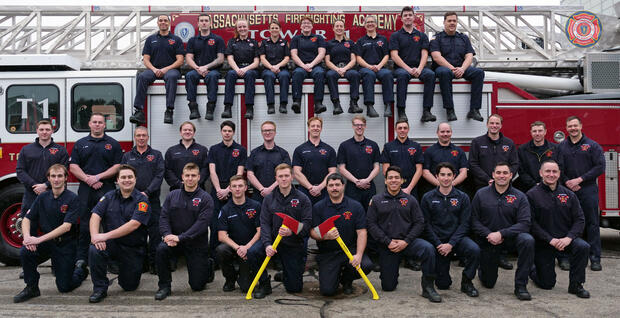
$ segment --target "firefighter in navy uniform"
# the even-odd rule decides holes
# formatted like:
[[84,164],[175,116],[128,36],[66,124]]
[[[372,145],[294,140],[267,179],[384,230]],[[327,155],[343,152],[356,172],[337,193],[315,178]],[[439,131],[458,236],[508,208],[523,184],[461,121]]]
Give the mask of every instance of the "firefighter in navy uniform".
[[435,271],[436,265],[435,250],[429,242],[421,238],[424,230],[424,217],[416,199],[402,190],[401,185],[403,181],[400,168],[396,166],[389,166],[385,175],[386,193],[378,194],[373,197],[367,212],[367,226],[370,233],[379,243],[379,261],[381,268],[380,280],[384,291],[394,291],[398,283],[398,269],[401,257],[404,256],[421,260],[422,274],[421,284],[423,292],[422,296],[433,302],[441,302],[441,297],[435,290],[433,285],[436,277]]
[[544,289],[552,289],[556,284],[555,259],[557,252],[566,251],[570,256],[569,286],[568,292],[576,295],[581,298],[590,298],[590,293],[582,287],[585,281],[590,245],[579,237],[584,229],[585,221],[582,209],[576,195],[567,188],[559,184],[560,172],[559,165],[554,161],[550,160],[542,163],[540,170],[541,182],[526,193],[531,206],[532,222],[532,234],[536,238],[535,259],[535,268],[529,275],[537,286]]
[[558,147],[559,157],[563,164],[562,171],[563,181],[564,185],[576,194],[579,199],[585,218],[585,226],[584,235],[586,240],[590,245],[590,256],[591,270],[596,271],[602,271],[601,260],[601,246],[599,220],[599,201],[598,187],[596,182],[598,177],[604,173],[605,169],[605,161],[602,147],[593,140],[589,138],[582,133],[582,124],[581,119],[575,116],[567,117],[566,123],[566,127],[569,137],[560,143]]
[[164,178],[170,187],[170,191],[182,188],[183,184],[182,179],[183,169],[188,162],[196,163],[200,169],[200,177],[199,186],[204,189],[204,182],[209,178],[208,157],[208,149],[203,145],[196,143],[194,138],[196,131],[195,125],[188,121],[181,124],[179,128],[181,139],[178,144],[170,147],[165,154],[165,171]]
[[114,178],[118,171],[122,157],[122,150],[119,143],[114,139],[105,134],[105,116],[100,113],[92,113],[89,122],[90,134],[78,140],[74,146],[69,161],[69,170],[80,182],[78,194],[82,203],[79,218],[80,222],[79,229],[78,249],[76,266],[83,269],[87,263],[89,246],[91,242],[89,224],[92,209],[104,194],[115,189]]
[[[50,256],[52,260],[52,265],[55,269],[56,284],[58,291],[62,293],[69,292],[80,286],[88,274],[87,271],[74,271],[74,265],[76,260],[77,242],[77,237],[75,229],[80,208],[80,201],[77,195],[66,189],[66,181],[69,173],[63,164],[54,164],[46,171],[50,190],[39,195],[23,219],[22,228],[24,239],[20,254],[26,288],[14,297],[13,301],[17,303],[22,302],[40,295],[38,266],[40,258]],[[39,236],[30,235],[31,230],[40,232]]]
[[449,123],[439,123],[436,131],[438,138],[438,142],[428,147],[424,153],[423,177],[431,186],[436,187],[440,185],[438,180],[435,175],[437,171],[437,164],[444,162],[450,162],[456,171],[454,176],[453,185],[460,187],[467,177],[469,164],[465,151],[451,142],[452,133],[452,129]]
[[[109,280],[107,276],[107,266],[109,261],[113,259],[117,261],[119,265],[118,283],[124,291],[132,291],[138,288],[140,281],[145,257],[148,231],[147,227],[151,216],[151,211],[148,198],[135,188],[136,180],[136,170],[130,165],[121,165],[118,172],[117,181],[120,189],[110,191],[102,196],[98,204],[93,208],[90,223],[91,244],[89,251],[89,265],[92,271],[91,276],[93,284],[93,292],[89,298],[89,302],[94,303],[101,302],[107,295]],[[104,232],[100,233],[100,225]]]
[[213,201],[209,194],[199,187],[200,173],[198,165],[194,163],[187,163],[183,169],[183,187],[169,193],[164,202],[160,219],[160,230],[163,240],[157,248],[157,269],[159,278],[158,285],[158,290],[155,295],[155,300],[163,300],[171,294],[171,285],[172,279],[170,267],[170,260],[173,255],[177,256],[184,255],[186,259],[189,285],[193,291],[200,291],[205,289],[207,282],[213,280],[213,264],[209,258],[208,247],[208,229],[213,211]]
[[54,130],[50,121],[46,119],[38,121],[36,131],[38,136],[33,143],[26,145],[21,149],[17,159],[16,174],[19,181],[24,184],[25,190],[22,201],[21,212],[22,218],[38,196],[52,187],[46,176],[49,167],[55,164],[60,164],[67,166],[69,157],[66,148],[54,142],[52,136]]
[[[230,178],[231,200],[221,208],[218,214],[218,238],[221,243],[217,247],[217,256],[225,281],[223,288],[223,292],[229,292],[235,290],[235,282],[237,282],[242,292],[246,293],[258,268],[250,268],[250,263],[248,259],[248,252],[260,238],[260,213],[261,203],[246,197],[247,184],[243,176],[235,175]],[[239,269],[237,273],[233,264],[236,260],[239,264]],[[266,273],[262,274],[266,279]]]
[[136,169],[136,189],[144,195],[148,197],[152,213],[150,218],[148,227],[149,239],[147,253],[147,258],[150,274],[156,274],[155,261],[155,255],[157,247],[161,241],[161,236],[159,233],[159,220],[161,208],[160,199],[160,190],[163,179],[165,168],[164,159],[161,152],[152,148],[148,145],[149,137],[147,127],[139,126],[134,129],[134,139],[135,145],[131,151],[124,153],[122,158],[121,163],[130,165]]
[[275,114],[275,90],[274,88],[276,77],[280,85],[279,95],[280,101],[279,112],[283,114],[287,113],[288,94],[291,75],[287,69],[287,65],[290,59],[290,49],[287,41],[280,36],[281,27],[278,20],[275,19],[270,22],[269,27],[270,37],[262,41],[259,49],[260,61],[264,68],[261,75],[264,82],[265,93],[268,107],[268,114]]
[[518,262],[515,277],[515,288],[514,293],[519,300],[531,300],[531,296],[526,288],[528,281],[528,275],[534,261],[534,238],[528,233],[531,225],[530,206],[526,196],[522,192],[511,186],[512,173],[509,164],[505,162],[498,162],[492,172],[494,182],[490,185],[479,190],[475,195],[472,201],[472,230],[475,235],[475,239],[481,250],[479,277],[483,286],[487,288],[493,288],[497,280],[500,254],[502,250],[516,248],[518,255]]
[[483,119],[479,112],[482,102],[482,90],[485,73],[481,69],[471,66],[475,52],[467,35],[456,31],[458,22],[457,12],[446,12],[444,15],[444,31],[439,32],[431,39],[429,47],[433,62],[432,67],[436,75],[439,80],[444,108],[446,109],[448,122],[457,120],[454,110],[454,106],[452,88],[452,80],[455,78],[463,78],[471,82],[470,103],[470,109],[467,115],[467,119],[473,119],[482,122]]
[[539,172],[541,163],[547,160],[553,160],[559,163],[558,159],[557,144],[551,142],[545,139],[546,132],[547,132],[545,123],[541,121],[536,121],[530,124],[530,134],[532,138],[529,142],[523,144],[518,147],[519,169],[519,175],[515,182],[515,186],[525,193],[530,189],[537,185],[542,180]]
[[[352,282],[360,277],[354,267],[360,266],[367,275],[373,267],[372,261],[364,252],[367,240],[366,217],[363,207],[356,201],[344,195],[345,191],[345,178],[336,172],[327,177],[328,196],[314,205],[312,226],[316,227],[334,215],[342,215],[334,223],[335,228],[326,233],[321,237],[314,228],[310,231],[310,236],[317,241],[319,252],[317,259],[319,267],[319,281],[320,293],[325,296],[334,296],[340,283],[343,287],[343,293],[347,295],[353,293]],[[335,240],[340,236],[349,250],[354,251],[353,260],[349,261],[347,256]]]
[[448,289],[452,282],[449,272],[452,252],[456,252],[465,259],[465,268],[462,273],[461,284],[461,291],[472,297],[477,297],[479,294],[472,282],[478,268],[480,259],[480,250],[477,244],[468,237],[471,219],[471,207],[469,197],[463,192],[457,189],[453,185],[457,169],[450,163],[442,162],[437,164],[435,176],[439,183],[438,187],[426,193],[421,200],[421,208],[424,214],[426,225],[426,238],[436,249],[436,268],[437,278],[435,282],[438,289]]

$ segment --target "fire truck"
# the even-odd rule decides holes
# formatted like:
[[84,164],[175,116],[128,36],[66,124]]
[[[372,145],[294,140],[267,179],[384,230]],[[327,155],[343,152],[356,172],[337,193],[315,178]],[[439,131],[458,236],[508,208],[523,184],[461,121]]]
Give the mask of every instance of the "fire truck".
[[[14,5],[0,8],[0,262],[9,265],[17,264],[22,239],[19,216],[24,188],[16,178],[15,168],[20,148],[36,139],[36,122],[44,117],[52,120],[54,141],[65,146],[70,153],[75,142],[89,133],[88,120],[92,111],[105,114],[107,134],[119,141],[124,151],[131,150],[134,126],[127,121],[131,114],[137,75],[142,68],[141,51],[145,37],[157,32],[156,21],[158,14],[171,15],[173,32],[186,41],[196,33],[196,17],[205,11],[212,17],[212,32],[231,39],[235,21],[240,18],[248,19],[252,38],[259,40],[268,37],[268,22],[275,17],[282,23],[282,36],[288,40],[299,32],[299,20],[308,15],[314,22],[314,32],[329,39],[333,36],[331,24],[337,19],[344,19],[349,37],[356,40],[364,34],[363,23],[365,15],[376,15],[380,34],[388,35],[401,27],[399,16],[401,7],[204,7],[107,7],[103,6],[29,7]],[[601,226],[620,229],[620,208],[618,204],[620,133],[620,37],[617,17],[597,16],[578,7],[460,7],[416,7],[416,28],[425,31],[429,37],[442,30],[443,13],[450,10],[459,13],[459,31],[468,34],[476,53],[476,65],[486,71],[481,116],[498,113],[504,117],[503,133],[520,145],[530,140],[529,123],[538,120],[545,121],[548,132],[547,139],[559,142],[565,138],[565,119],[572,114],[583,118],[583,132],[603,146],[606,165],[604,174],[598,178]],[[315,115],[312,83],[309,79],[304,83],[301,114],[268,114],[263,84],[259,79],[256,85],[255,116],[253,120],[243,119],[244,109],[243,83],[238,81],[232,120],[237,124],[236,141],[250,150],[261,144],[260,124],[267,119],[277,123],[277,144],[292,153],[295,147],[307,139],[306,119]],[[151,146],[163,152],[179,140],[178,125],[189,118],[184,82],[182,78],[178,83],[173,125],[164,125],[165,92],[163,81],[157,81],[149,87],[145,106]],[[423,86],[417,79],[409,83],[406,112],[411,124],[410,137],[426,147],[436,142],[435,130],[438,123],[446,120],[438,84],[435,94],[436,123],[420,123]],[[457,79],[454,83],[454,98],[458,120],[453,123],[453,142],[467,150],[472,139],[487,132],[485,123],[465,119],[468,110],[470,83]],[[321,115],[324,121],[322,140],[335,147],[352,135],[350,123],[353,114],[332,115],[328,112]],[[218,143],[224,88],[223,79],[219,85],[216,120],[194,119],[197,128],[196,141],[207,146]],[[394,139],[394,118],[368,118],[366,136],[380,144]],[[204,115],[207,90],[202,82],[198,89],[198,102]],[[348,82],[341,80],[339,88],[343,105],[348,103]],[[381,84],[375,86],[376,100],[381,101]],[[77,190],[77,179],[70,178],[69,189]],[[162,184],[162,197],[167,194],[168,185]],[[376,179],[377,186],[381,188],[382,180]]]

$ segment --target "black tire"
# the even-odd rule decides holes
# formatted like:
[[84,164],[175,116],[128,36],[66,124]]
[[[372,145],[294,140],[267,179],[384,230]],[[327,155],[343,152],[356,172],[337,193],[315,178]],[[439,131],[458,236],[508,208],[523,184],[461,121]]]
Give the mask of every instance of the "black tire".
[[[15,211],[15,204],[21,204],[24,188],[22,184],[15,183],[17,184],[12,184],[0,189],[0,220],[4,220],[9,216],[4,213],[12,214],[12,211]],[[6,227],[7,222],[0,222],[0,226],[5,227],[0,230],[2,233],[0,235],[0,262],[1,262],[8,266],[15,266],[20,264],[20,256],[19,258],[21,243],[20,241],[19,248],[10,243],[5,238],[5,233],[12,230],[7,228]]]

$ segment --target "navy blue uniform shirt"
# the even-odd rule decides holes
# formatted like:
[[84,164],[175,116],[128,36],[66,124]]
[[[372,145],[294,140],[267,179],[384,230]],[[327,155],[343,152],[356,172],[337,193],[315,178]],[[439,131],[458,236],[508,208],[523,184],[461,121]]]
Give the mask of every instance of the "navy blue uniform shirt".
[[278,39],[278,41],[274,42],[270,38],[262,40],[259,50],[259,55],[265,55],[266,60],[272,65],[275,65],[281,62],[286,56],[290,56],[290,50],[287,41],[281,38]]
[[60,164],[67,166],[69,157],[66,148],[57,144],[52,140],[48,146],[42,147],[37,136],[34,142],[23,147],[20,151],[18,157],[16,169],[17,178],[25,187],[27,191],[32,191],[32,186],[40,183],[44,183],[51,188],[46,176],[48,168],[54,164]]
[[544,183],[540,183],[527,192],[527,196],[531,207],[532,221],[532,233],[536,239],[549,243],[554,238],[562,238],[567,237],[574,239],[581,236],[585,226],[585,218],[579,200],[575,194],[567,188],[558,184],[555,190],[551,190],[551,188]]
[[[337,204],[333,203],[328,196],[318,202],[313,207],[312,222],[312,226],[315,227],[319,225],[329,218],[336,215],[342,215],[334,223],[343,241],[350,251],[355,253],[357,244],[357,230],[366,229],[366,217],[365,212],[360,203],[344,195],[343,201]],[[320,253],[326,253],[336,251],[341,251],[341,248],[336,240],[321,240],[316,242]]]
[[234,141],[230,146],[226,146],[223,142],[211,146],[208,156],[208,162],[214,164],[221,188],[226,188],[229,183],[229,179],[237,173],[238,166],[245,166],[247,158],[247,150],[242,146]]
[[[194,62],[199,66],[203,66],[210,63],[216,59],[218,53],[224,54],[225,48],[224,40],[218,35],[211,32],[208,36],[204,36],[198,35],[191,38],[187,44],[187,53],[194,54]],[[212,69],[218,69],[223,65],[221,64]]]
[[119,244],[130,246],[142,246],[146,244],[147,236],[147,226],[149,222],[151,214],[151,207],[148,198],[135,189],[128,198],[123,198],[120,190],[116,189],[109,192],[102,196],[91,212],[100,216],[104,232],[109,232],[118,228],[131,220],[136,220],[141,224],[136,230],[122,237],[114,239]]
[[147,150],[141,154],[135,146],[131,151],[124,153],[121,162],[123,164],[128,164],[136,169],[136,187],[139,191],[144,192],[150,197],[159,197],[161,185],[162,184],[165,168],[164,159],[160,151],[153,149],[149,146],[147,146]]
[[151,64],[157,68],[162,68],[173,64],[176,60],[176,55],[185,55],[185,50],[181,38],[171,33],[163,37],[158,31],[158,33],[150,36],[145,40],[145,44],[141,55],[149,55]]
[[288,195],[284,197],[278,186],[277,188],[264,198],[261,208],[260,225],[261,223],[261,241],[265,247],[272,245],[282,224],[282,219],[274,213],[282,213],[290,216],[299,222],[303,223],[303,227],[299,234],[293,233],[291,236],[283,237],[280,244],[289,247],[295,247],[302,248],[304,245],[304,238],[308,237],[312,220],[312,206],[311,202],[307,196],[293,187]]
[[170,234],[177,235],[180,242],[187,246],[204,247],[208,246],[208,230],[214,207],[213,200],[209,194],[199,187],[193,192],[188,192],[183,188],[171,191],[166,198],[162,207],[159,226],[160,226],[160,234],[164,237]]
[[373,169],[375,163],[379,163],[380,159],[380,151],[377,143],[365,137],[362,141],[358,142],[353,138],[351,138],[341,143],[338,150],[337,159],[337,164],[345,164],[347,169],[355,178],[362,179],[367,178]]
[[235,61],[238,65],[243,64],[252,64],[255,58],[259,57],[258,51],[259,51],[258,43],[254,40],[249,38],[242,40],[238,38],[234,38],[229,40],[225,53],[226,56],[232,55]]
[[196,163],[200,169],[200,179],[199,184],[202,185],[207,181],[209,175],[208,160],[208,149],[194,141],[187,149],[183,144],[181,139],[179,144],[172,146],[166,151],[165,158],[165,179],[172,189],[179,189],[182,185],[182,170],[185,165],[190,162]]
[[291,165],[291,161],[289,153],[284,149],[276,145],[271,149],[267,149],[263,144],[252,150],[246,164],[246,169],[253,172],[255,176],[263,186],[267,187],[271,185],[275,182],[275,167],[281,163],[286,163]]
[[472,200],[472,229],[475,234],[483,238],[492,232],[500,231],[502,238],[515,238],[518,234],[529,232],[531,224],[531,215],[529,203],[524,193],[511,186],[504,193],[499,194],[493,184],[479,189]]
[[348,64],[351,60],[351,53],[354,53],[354,42],[351,40],[345,40],[339,41],[335,39],[331,39],[327,44],[326,51],[326,55],[330,55],[330,61],[334,64],[338,65],[339,63],[343,63]]
[[402,27],[401,29],[393,33],[390,37],[390,41],[389,46],[390,50],[397,50],[399,56],[403,61],[406,64],[410,67],[418,67],[420,63],[422,49],[429,50],[429,40],[425,33],[419,31],[414,28],[411,33],[406,32]]
[[236,205],[231,199],[220,209],[218,216],[218,231],[227,231],[229,237],[236,243],[240,245],[245,245],[253,238],[260,226],[260,212],[261,204],[254,200],[247,198],[243,205]]
[[377,65],[387,55],[389,55],[389,44],[386,37],[382,35],[377,34],[373,39],[367,35],[362,36],[356,43],[354,51],[355,54],[362,57],[368,64],[373,65]]
[[405,180],[404,186],[409,183],[416,171],[416,164],[424,164],[424,157],[420,144],[407,138],[404,143],[397,138],[392,141],[385,144],[382,154],[381,162],[400,167],[402,172],[402,176]]
[[77,238],[75,229],[80,209],[80,198],[74,193],[66,189],[56,198],[51,190],[43,193],[38,196],[25,216],[31,221],[31,233],[36,234],[37,230],[44,234],[51,232],[64,223],[68,223],[72,224],[72,230],[60,236],[61,240],[73,238]]
[[510,164],[510,170],[513,174],[513,176],[517,174],[519,167],[518,155],[516,147],[514,143],[511,139],[506,137],[501,133],[499,133],[500,137],[496,141],[489,138],[487,133],[472,140],[469,157],[470,163],[470,169],[477,185],[487,185],[489,180],[492,179],[492,172],[497,162],[506,162]]
[[423,169],[428,169],[434,176],[436,173],[436,166],[442,162],[450,162],[456,169],[456,174],[457,176],[460,168],[468,168],[468,161],[465,152],[459,147],[451,143],[447,146],[443,146],[437,142],[424,151],[424,160]]
[[541,179],[539,172],[541,163],[548,160],[554,160],[562,167],[558,159],[557,144],[552,143],[545,140],[543,146],[535,146],[532,139],[528,142],[518,147],[519,169],[519,179],[525,188],[529,189],[535,186]]
[[600,175],[604,173],[605,165],[603,150],[600,145],[591,139],[583,135],[581,139],[575,144],[568,138],[561,142],[558,147],[559,155],[564,165],[562,172],[565,178],[570,179],[581,177],[584,181],[579,185],[583,188],[587,186],[591,186],[596,185],[596,180]]
[[[70,164],[78,164],[84,173],[91,175],[95,175],[105,171],[114,165],[119,164],[122,158],[122,150],[120,144],[114,139],[105,134],[100,138],[92,137],[89,133],[89,135],[78,140],[74,146],[69,161]],[[114,183],[113,177],[100,181],[108,183]]]
[[385,193],[375,195],[371,200],[367,212],[367,224],[368,230],[375,240],[387,246],[394,239],[404,240],[409,244],[423,233],[424,227],[424,217],[417,200],[412,196],[401,191],[393,197],[387,190]]
[[292,165],[302,167],[302,172],[313,186],[314,185],[320,184],[328,174],[328,168],[335,167],[337,166],[337,156],[335,150],[329,145],[321,141],[316,147],[311,141],[307,141],[296,148],[293,155]]
[[307,36],[300,34],[292,37],[290,50],[296,49],[298,50],[297,54],[303,63],[310,63],[317,57],[319,48],[326,48],[326,43],[323,37],[316,34],[311,34]]
[[[458,32],[454,35],[448,35],[445,31],[441,31],[434,36],[429,45],[430,52],[434,52],[437,51],[441,53],[442,57],[448,61],[453,67],[459,67],[463,64],[466,54],[471,53],[475,55],[475,52],[467,35]],[[434,69],[440,66],[433,60],[432,67]]]
[[435,247],[444,243],[448,243],[454,247],[460,242],[462,238],[468,235],[471,218],[471,206],[469,198],[465,193],[453,187],[451,192],[447,195],[442,194],[438,187],[424,194],[420,204],[426,224],[425,231],[427,240]]

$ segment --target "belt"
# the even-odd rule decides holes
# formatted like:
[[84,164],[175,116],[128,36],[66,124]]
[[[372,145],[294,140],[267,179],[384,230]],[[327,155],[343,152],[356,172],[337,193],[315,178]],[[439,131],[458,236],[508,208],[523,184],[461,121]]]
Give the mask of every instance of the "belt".
[[344,67],[349,63],[345,62],[339,62],[341,63],[337,63],[336,66],[340,68]]
[[238,63],[237,65],[240,67],[245,67],[251,64],[252,63]]

